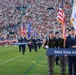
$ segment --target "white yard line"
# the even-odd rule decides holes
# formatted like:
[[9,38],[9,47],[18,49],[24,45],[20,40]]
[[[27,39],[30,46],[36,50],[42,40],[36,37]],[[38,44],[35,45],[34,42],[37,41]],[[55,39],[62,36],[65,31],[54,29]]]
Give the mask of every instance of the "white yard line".
[[21,56],[23,55],[18,55],[20,56],[17,56],[8,60],[4,62],[0,63],[0,65],[2,65],[8,62],[20,57]]

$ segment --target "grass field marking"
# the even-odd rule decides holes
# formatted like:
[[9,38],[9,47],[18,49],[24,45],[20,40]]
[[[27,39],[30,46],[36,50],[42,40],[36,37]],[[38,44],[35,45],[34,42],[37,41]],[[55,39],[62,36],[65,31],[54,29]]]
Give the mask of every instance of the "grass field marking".
[[37,63],[34,61],[33,62],[34,64],[38,66],[46,68],[47,66],[42,65]]
[[[22,74],[25,75],[36,65],[34,63]],[[36,61],[36,63],[43,57],[45,53],[43,53]]]
[[20,56],[17,56],[8,60],[4,62],[0,63],[0,65],[2,65],[8,62],[20,57],[21,56],[23,55],[18,55]]

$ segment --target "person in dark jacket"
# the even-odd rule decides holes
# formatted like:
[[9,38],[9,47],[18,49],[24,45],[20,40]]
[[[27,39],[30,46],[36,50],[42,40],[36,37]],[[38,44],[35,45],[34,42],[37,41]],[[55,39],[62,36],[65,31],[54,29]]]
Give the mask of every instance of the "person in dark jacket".
[[36,36],[33,36],[32,40],[32,44],[35,50],[36,53],[37,51],[37,43],[38,41]]
[[[60,60],[60,69],[61,75],[66,75],[66,57],[64,56],[59,56],[61,57],[57,56],[56,59],[56,65],[59,65],[58,60]],[[58,30],[55,34],[55,48],[64,48],[64,39],[61,37],[60,36]]]
[[[75,30],[72,26],[70,33],[72,35],[69,35],[66,39],[65,47],[68,48],[72,48],[76,49],[76,35]],[[76,75],[76,56],[68,56],[68,63],[69,75]]]
[[40,49],[42,45],[42,39],[38,37],[38,48]]
[[32,38],[31,37],[26,39],[28,39],[28,47],[30,53],[32,50]]
[[[26,37],[24,36],[26,35],[21,35],[20,42],[21,43],[26,43],[27,41]],[[21,46],[21,50],[23,54],[23,56],[26,50],[26,45],[24,44],[19,45]]]
[[[18,38],[18,42],[21,42],[21,36],[19,34]],[[21,45],[19,45],[19,52],[21,52]]]
[[[55,48],[59,48],[59,44],[60,40],[59,33],[57,30],[55,33]],[[59,61],[58,63],[59,59],[59,56],[55,56],[56,65],[59,65]]]
[[[48,73],[49,75],[53,75],[54,73],[54,56],[47,56],[48,68]],[[49,40],[47,41],[46,39],[44,46],[45,44],[48,45],[49,48],[55,48],[55,40],[53,31],[51,31],[49,35]]]

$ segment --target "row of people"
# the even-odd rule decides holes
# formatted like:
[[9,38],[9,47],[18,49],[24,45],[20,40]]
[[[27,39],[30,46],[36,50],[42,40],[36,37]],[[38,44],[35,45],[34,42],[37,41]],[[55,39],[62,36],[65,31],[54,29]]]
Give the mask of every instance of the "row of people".
[[[59,31],[63,30],[61,28],[61,24],[57,22],[57,15],[59,7],[62,1],[62,0],[43,0],[37,1],[39,0],[35,0],[31,3],[30,1],[32,0],[27,1],[29,0],[0,0],[0,8],[1,6],[0,13],[0,28],[3,29],[3,33],[6,35],[10,35],[10,30],[13,30],[16,34],[17,30],[19,32],[16,28],[17,27],[13,27],[12,26],[18,26],[19,25],[21,26],[23,23],[24,21],[26,28],[27,31],[28,29],[27,27],[29,19],[28,17],[30,17],[30,20],[32,24],[32,28],[35,28],[38,34],[42,36],[43,35],[47,35],[50,30],[51,29],[61,30]],[[70,23],[69,22],[71,15],[72,7],[70,1],[71,0],[66,1],[68,0],[63,0],[64,3],[63,5],[66,17],[66,21],[65,23],[67,27],[66,28],[68,27]],[[21,16],[22,12],[23,11],[18,11],[17,7],[24,7],[22,6],[27,7],[24,12],[25,14],[22,20]],[[13,29],[9,29],[11,28],[12,27],[12,28]],[[47,31],[47,34],[46,33]]]
[[[50,34],[49,34],[49,40],[45,40],[44,46],[46,47],[47,44],[49,46],[49,48],[63,48],[64,47],[64,39],[60,38],[59,32],[56,32],[55,35],[54,34],[51,30]],[[54,56],[47,56],[47,61],[48,61],[48,73],[49,73],[49,75],[53,75],[54,72],[54,61],[55,61],[55,57]],[[59,64],[57,63],[59,58],[60,59],[60,68],[61,68],[61,74],[65,74],[66,73],[66,57],[65,56],[60,57],[56,56],[56,64]],[[54,36],[55,36],[55,37]]]
[[[31,52],[33,47],[36,53],[37,51],[37,47],[39,47],[39,50],[42,44],[42,40],[41,39],[36,37],[36,36],[28,38],[24,35],[20,35],[18,41],[20,43],[28,43],[28,48],[30,53]],[[24,55],[26,49],[26,45],[25,44],[23,45],[19,45],[19,50],[21,53],[21,50]]]
[[[44,40],[44,45],[47,49],[48,47],[51,48],[76,48],[76,35],[74,27],[73,29],[72,27],[66,39],[66,42],[62,37],[58,37],[60,36],[58,31],[57,33],[56,31],[55,36],[53,32],[50,32],[49,37],[49,39],[48,40]],[[76,56],[67,56],[63,55],[65,56],[60,56],[59,58],[60,62],[60,74],[62,75],[66,75],[66,64],[68,60],[68,67],[69,75],[74,75],[72,74],[76,75]],[[53,75],[54,73],[54,64],[55,56],[47,56],[48,67],[48,71],[49,75]],[[59,57],[56,58],[57,60],[58,58]]]

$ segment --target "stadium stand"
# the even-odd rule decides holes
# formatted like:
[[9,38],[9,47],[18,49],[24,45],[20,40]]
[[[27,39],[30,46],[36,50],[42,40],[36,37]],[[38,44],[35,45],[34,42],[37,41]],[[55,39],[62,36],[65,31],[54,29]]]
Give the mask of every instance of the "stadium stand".
[[[0,32],[1,38],[4,34],[4,36],[9,37],[9,36],[13,38],[13,37],[17,35],[20,29],[19,29],[22,24],[25,23],[26,30],[28,30],[28,27],[27,26],[29,21],[31,21],[32,27],[32,29],[36,29],[37,34],[39,33],[40,36],[48,35],[49,31],[52,30],[58,30],[62,32],[62,26],[57,20],[57,18],[59,6],[60,5],[62,1],[60,0],[0,0],[0,30],[1,28]],[[65,14],[65,21],[66,27],[67,29],[70,25],[70,19],[72,11],[72,4],[71,0],[63,0],[63,7]]]

